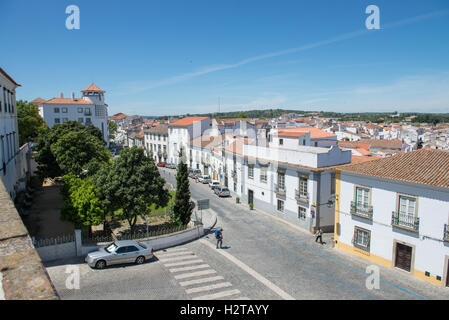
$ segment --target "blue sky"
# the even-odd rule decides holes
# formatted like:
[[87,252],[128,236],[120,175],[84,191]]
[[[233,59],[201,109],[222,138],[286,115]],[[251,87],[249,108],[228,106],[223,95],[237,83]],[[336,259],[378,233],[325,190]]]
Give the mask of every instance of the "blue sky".
[[[219,106],[221,111],[229,111],[274,108],[346,112],[389,111],[449,112],[449,0],[404,1],[400,0],[290,1],[238,0],[128,1],[40,0],[0,0],[0,33],[2,41],[0,52],[0,66],[23,86],[16,91],[18,99],[32,100],[37,97],[48,99],[63,93],[68,98],[73,91],[77,95],[92,82],[105,90],[110,115],[119,112],[130,114],[157,115],[216,112]],[[66,7],[73,4],[80,8],[80,30],[66,30]],[[366,7],[372,4],[380,8],[380,30],[366,30]]]

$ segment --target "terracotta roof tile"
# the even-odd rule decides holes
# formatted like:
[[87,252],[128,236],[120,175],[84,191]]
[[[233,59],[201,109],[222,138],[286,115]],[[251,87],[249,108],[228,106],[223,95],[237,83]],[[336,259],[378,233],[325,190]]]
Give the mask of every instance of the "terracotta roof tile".
[[193,124],[193,123],[201,121],[206,119],[209,117],[187,117],[174,122],[169,124],[169,126],[188,126]]
[[104,93],[105,91],[99,88],[99,87],[92,83],[92,84],[85,89],[80,92],[84,92],[93,91],[102,92]]
[[350,164],[340,167],[341,171],[354,173],[358,174],[408,182],[429,185],[446,188],[449,188],[449,151],[428,149],[423,149],[393,156],[362,163]]
[[72,98],[54,98],[44,102],[43,104],[63,104],[82,105],[93,105],[95,104],[87,100],[82,99],[78,99],[72,100]]

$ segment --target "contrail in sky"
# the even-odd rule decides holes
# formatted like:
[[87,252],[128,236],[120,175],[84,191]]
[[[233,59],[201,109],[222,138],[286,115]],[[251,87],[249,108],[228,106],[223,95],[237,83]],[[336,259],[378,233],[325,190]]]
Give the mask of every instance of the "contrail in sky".
[[[256,56],[245,59],[233,64],[227,64],[211,66],[206,67],[200,70],[171,77],[140,87],[135,91],[144,91],[159,87],[178,83],[207,74],[219,71],[236,68],[254,62],[299,52],[350,39],[364,35],[374,31],[372,30],[364,29],[357,31],[346,33],[329,39],[308,44],[298,47]],[[381,27],[381,30],[393,28],[410,24],[435,17],[447,15],[449,10],[438,11],[386,24]]]

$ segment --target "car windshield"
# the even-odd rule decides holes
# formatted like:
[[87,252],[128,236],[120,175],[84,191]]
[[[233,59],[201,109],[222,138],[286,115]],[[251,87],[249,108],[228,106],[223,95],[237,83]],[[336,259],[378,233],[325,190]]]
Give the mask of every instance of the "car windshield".
[[111,244],[105,247],[105,250],[109,253],[110,253],[116,250],[117,249],[117,245],[115,243],[111,243]]
[[230,191],[226,188],[223,188],[222,191]]
[[147,247],[144,243],[140,242],[137,242],[139,245],[145,249],[147,249]]

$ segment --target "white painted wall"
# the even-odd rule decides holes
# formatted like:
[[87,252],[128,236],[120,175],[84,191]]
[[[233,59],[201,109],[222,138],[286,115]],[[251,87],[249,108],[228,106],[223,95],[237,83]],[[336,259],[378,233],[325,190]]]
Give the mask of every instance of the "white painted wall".
[[[422,185],[419,185],[355,175],[342,172],[341,177],[340,208],[340,232],[339,241],[351,246],[355,225],[371,231],[371,253],[393,262],[393,240],[402,241],[416,246],[414,268],[422,272],[429,271],[432,276],[439,275],[443,278],[444,256],[449,254],[449,245],[442,241],[444,225],[449,223],[449,190]],[[392,211],[397,210],[396,203],[397,193],[412,195],[418,197],[418,215],[420,219],[419,234],[391,227]],[[351,217],[350,212],[350,204],[354,196],[354,185],[368,186],[372,188],[373,221],[361,218]]]

